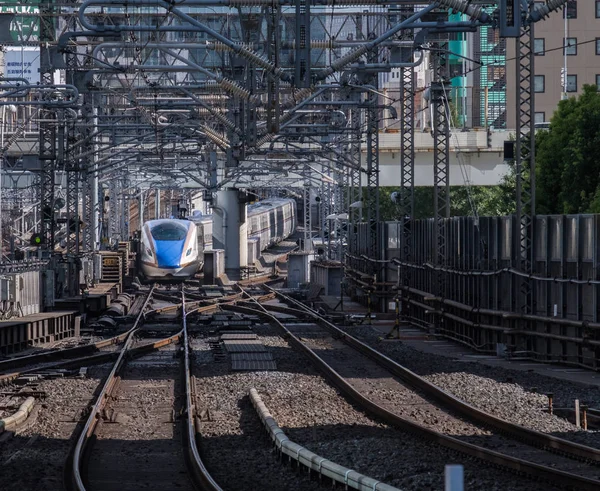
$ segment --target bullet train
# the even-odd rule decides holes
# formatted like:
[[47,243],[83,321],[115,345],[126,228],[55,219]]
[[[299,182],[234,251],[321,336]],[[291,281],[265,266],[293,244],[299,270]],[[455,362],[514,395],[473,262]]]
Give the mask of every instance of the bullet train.
[[187,220],[171,219],[150,220],[144,224],[140,236],[140,254],[139,269],[144,279],[155,281],[163,281],[184,280],[194,275],[199,270],[199,255],[196,224]]
[[[139,271],[144,279],[152,281],[183,281],[190,278],[204,265],[204,250],[211,250],[213,245],[213,222],[211,216],[193,216],[188,220],[166,219],[152,220],[145,223],[141,231]],[[292,199],[277,198],[258,202],[247,207],[248,238],[258,238],[261,251],[289,237],[296,229],[296,202]]]

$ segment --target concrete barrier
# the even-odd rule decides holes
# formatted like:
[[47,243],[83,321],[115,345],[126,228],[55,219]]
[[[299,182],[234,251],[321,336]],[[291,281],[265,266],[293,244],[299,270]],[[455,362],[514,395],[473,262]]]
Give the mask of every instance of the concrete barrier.
[[252,388],[249,394],[252,402],[260,418],[275,446],[278,451],[308,468],[336,482],[344,484],[346,488],[351,488],[363,491],[400,491],[399,489],[386,484],[330,461],[291,441],[277,424],[260,397],[256,389]]
[[28,397],[21,405],[18,411],[12,415],[1,420],[0,421],[0,433],[11,429],[25,421],[32,410],[34,406],[35,402],[35,397]]

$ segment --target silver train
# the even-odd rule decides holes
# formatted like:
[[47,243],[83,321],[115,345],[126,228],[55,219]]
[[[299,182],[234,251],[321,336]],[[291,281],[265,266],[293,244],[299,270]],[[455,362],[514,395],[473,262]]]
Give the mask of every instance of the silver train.
[[143,279],[154,281],[163,281],[184,280],[194,275],[199,270],[199,252],[197,236],[197,228],[195,224],[187,220],[167,219],[147,221],[142,228],[140,240],[140,251],[139,270]]
[[[213,222],[211,216],[200,216],[182,220],[170,219],[152,220],[145,223],[141,231],[139,271],[143,279],[151,281],[183,281],[191,277],[203,266],[205,250],[211,250],[213,245]],[[292,199],[276,198],[259,202],[248,206],[247,212],[248,238],[258,238],[261,251],[289,237],[296,229],[296,202]]]

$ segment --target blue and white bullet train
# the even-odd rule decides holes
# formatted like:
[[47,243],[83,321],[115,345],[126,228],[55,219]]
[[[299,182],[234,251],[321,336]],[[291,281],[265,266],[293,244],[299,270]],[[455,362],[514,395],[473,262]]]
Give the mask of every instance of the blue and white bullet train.
[[189,278],[197,272],[200,266],[196,225],[192,221],[173,219],[150,220],[143,225],[140,241],[140,261],[139,265],[141,274],[145,279],[156,281],[169,281]]
[[[166,219],[152,220],[145,223],[142,229],[140,241],[140,272],[145,279],[153,281],[183,281],[191,277],[202,267],[204,259],[204,250],[212,250],[212,216],[202,216],[192,217],[188,220]],[[259,238],[261,251],[289,237],[296,229],[296,202],[292,199],[277,198],[259,202],[249,206],[247,212],[248,238]]]

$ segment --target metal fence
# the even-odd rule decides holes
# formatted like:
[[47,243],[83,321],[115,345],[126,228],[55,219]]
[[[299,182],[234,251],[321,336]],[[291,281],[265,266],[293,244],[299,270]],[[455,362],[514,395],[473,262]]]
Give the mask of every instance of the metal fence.
[[[533,275],[524,275],[517,267],[519,229],[514,217],[461,217],[448,219],[446,225],[447,258],[444,264],[436,264],[436,239],[433,220],[416,220],[411,223],[410,234],[404,234],[402,222],[380,223],[380,261],[367,257],[367,224],[360,224],[351,232],[349,253],[346,258],[346,275],[351,293],[364,301],[368,295],[380,300],[380,309],[386,309],[390,300],[399,299],[406,319],[484,352],[578,365],[596,369],[600,366],[600,318],[599,306],[600,284],[599,258],[600,254],[600,215],[571,215],[567,216],[536,216],[535,223]],[[520,289],[524,281],[530,283],[533,294],[530,302]]]

